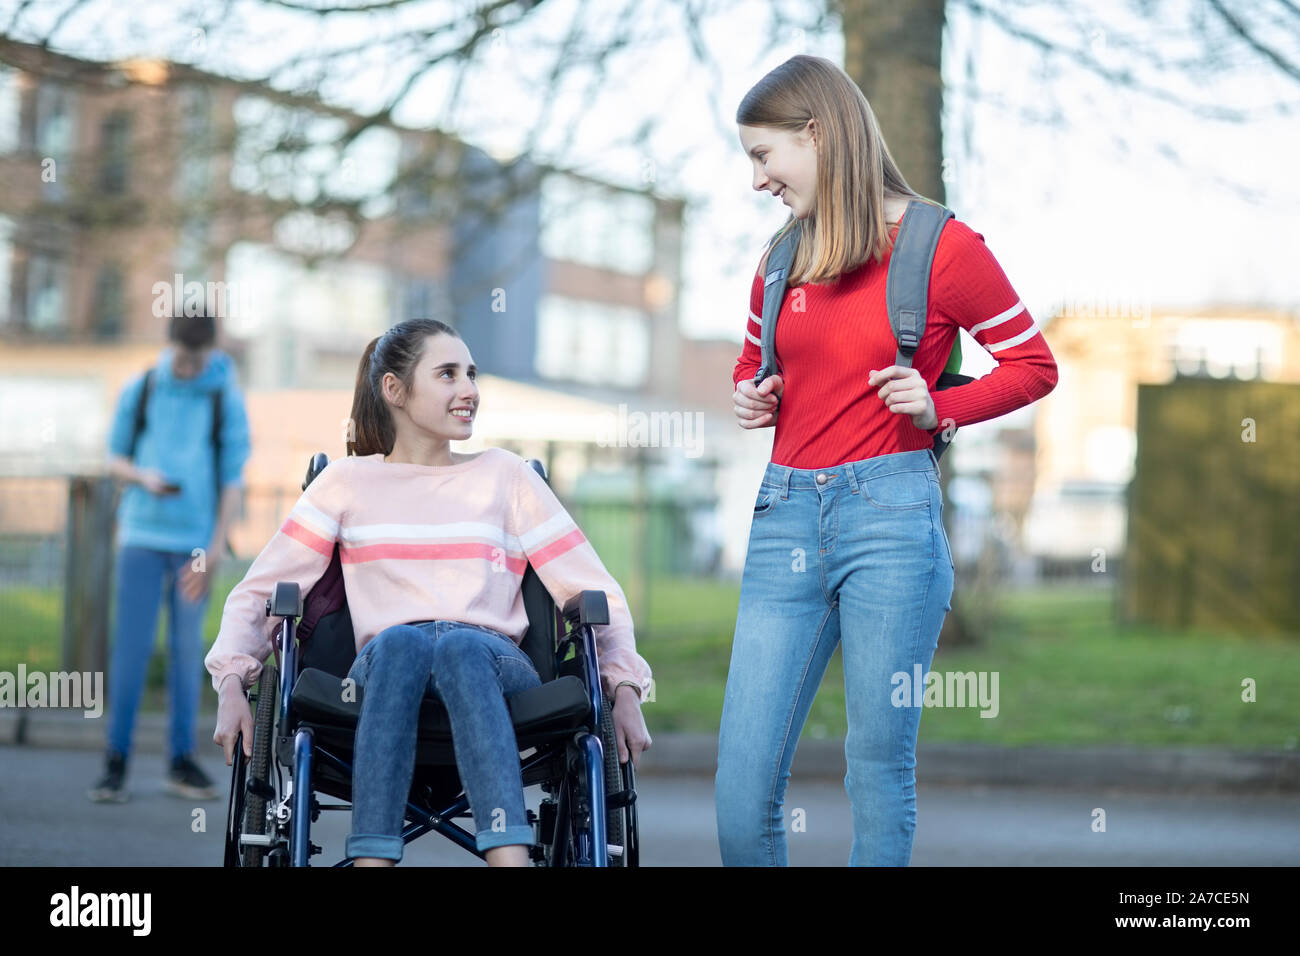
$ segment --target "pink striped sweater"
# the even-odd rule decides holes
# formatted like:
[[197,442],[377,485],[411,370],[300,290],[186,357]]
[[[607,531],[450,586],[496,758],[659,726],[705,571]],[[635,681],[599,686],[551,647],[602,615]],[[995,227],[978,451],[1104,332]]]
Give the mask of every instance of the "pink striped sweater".
[[382,454],[336,459],[314,479],[226,601],[218,637],[204,660],[216,689],[229,674],[237,674],[246,689],[252,685],[270,653],[279,618],[267,618],[264,604],[278,581],[297,581],[304,595],[323,574],[338,541],[344,582],[358,651],[374,636],[391,625],[434,620],[453,620],[492,628],[520,642],[528,625],[520,584],[529,563],[559,606],[582,589],[602,589],[608,597],[611,624],[595,628],[599,668],[606,693],[612,698],[617,683],[631,679],[647,698],[652,670],[636,650],[632,621],[624,593],[545,481],[517,454],[490,447],[470,460],[446,467],[385,462]]

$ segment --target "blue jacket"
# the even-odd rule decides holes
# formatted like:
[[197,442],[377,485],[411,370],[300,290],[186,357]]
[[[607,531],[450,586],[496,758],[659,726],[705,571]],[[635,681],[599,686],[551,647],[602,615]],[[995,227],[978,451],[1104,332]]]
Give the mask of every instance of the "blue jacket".
[[[243,397],[237,386],[234,363],[227,354],[214,349],[204,370],[192,380],[176,379],[172,373],[173,348],[165,348],[155,369],[146,412],[146,423],[136,445],[134,463],[141,469],[155,468],[181,487],[179,495],[157,496],[138,485],[126,486],[117,513],[117,545],[187,553],[210,546],[219,498],[214,482],[211,393],[220,388],[223,395],[222,459],[220,467],[221,485],[242,484],[242,471],[250,453],[249,429]],[[109,451],[127,457],[144,377],[143,372],[122,389],[109,436]]]

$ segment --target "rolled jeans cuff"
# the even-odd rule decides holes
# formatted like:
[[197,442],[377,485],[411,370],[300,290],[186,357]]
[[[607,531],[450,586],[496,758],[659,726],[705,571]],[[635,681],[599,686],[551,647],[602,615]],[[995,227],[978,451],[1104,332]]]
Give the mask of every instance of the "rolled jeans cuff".
[[481,831],[476,836],[476,843],[478,851],[485,851],[489,849],[507,845],[522,845],[532,846],[535,841],[534,828],[530,825],[507,826],[504,830],[494,831],[490,829]]
[[369,857],[400,861],[403,855],[404,843],[401,837],[381,834],[353,834],[348,837],[345,844],[345,853],[348,858]]

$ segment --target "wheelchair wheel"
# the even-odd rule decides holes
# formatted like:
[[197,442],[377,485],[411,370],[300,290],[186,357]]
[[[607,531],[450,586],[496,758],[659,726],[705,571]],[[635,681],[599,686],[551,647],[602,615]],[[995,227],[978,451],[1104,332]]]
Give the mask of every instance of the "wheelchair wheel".
[[[612,716],[612,703],[605,697],[602,709],[601,734],[605,766],[605,786],[607,801],[610,795],[617,793],[623,789],[622,766],[619,761],[616,733]],[[632,808],[613,808],[607,812],[607,843],[611,846],[624,847],[624,853],[618,856],[610,855],[609,862],[610,867],[629,865],[625,857],[626,853],[625,835],[626,831],[625,811]]]
[[[633,764],[620,765],[611,704],[605,699],[600,730],[603,755],[606,798],[606,845],[619,848],[620,852],[608,854],[608,865],[612,867],[638,866],[635,802],[624,801],[613,807],[608,806],[611,796],[626,791],[634,793]],[[542,808],[542,828],[545,850],[536,860],[552,867],[570,867],[578,857],[578,821],[590,818],[580,758],[572,750],[565,759],[570,761],[569,769],[555,794],[555,801],[544,801]]]
[[[254,724],[253,752],[249,766],[245,802],[246,806],[243,833],[258,836],[266,835],[268,828],[267,810],[269,798],[274,792],[270,782],[273,737],[279,687],[278,668],[268,663],[261,672]],[[261,867],[266,850],[263,846],[247,846],[242,852],[243,866]]]

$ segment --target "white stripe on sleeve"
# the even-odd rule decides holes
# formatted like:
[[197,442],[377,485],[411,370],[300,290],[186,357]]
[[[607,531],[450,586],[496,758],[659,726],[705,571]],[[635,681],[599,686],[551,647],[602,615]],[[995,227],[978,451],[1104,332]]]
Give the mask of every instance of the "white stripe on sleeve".
[[970,334],[974,335],[981,331],[998,325],[1014,317],[1024,310],[1024,306],[1022,301],[1018,300],[1012,307],[987,320],[975,325],[968,330]]
[[1020,333],[1010,338],[994,343],[985,346],[986,350],[993,353],[1015,346],[1029,339],[1038,334],[1039,330],[1035,323],[1031,322],[1030,326]]

